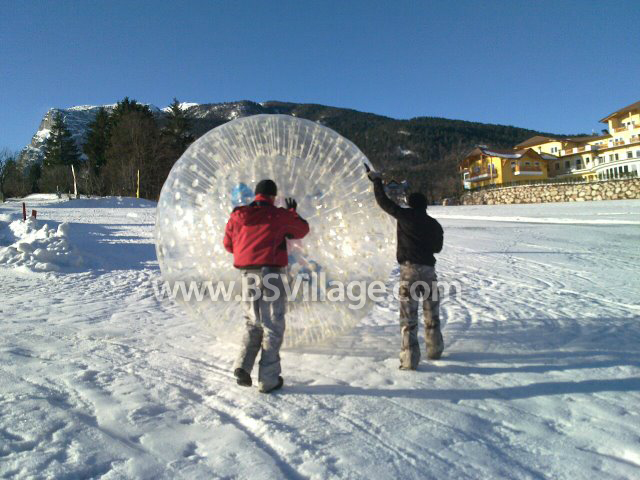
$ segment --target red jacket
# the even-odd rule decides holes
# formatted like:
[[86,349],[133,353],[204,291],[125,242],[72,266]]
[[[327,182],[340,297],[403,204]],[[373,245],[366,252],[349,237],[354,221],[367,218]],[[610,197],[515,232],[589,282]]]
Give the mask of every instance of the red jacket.
[[269,197],[258,194],[252,204],[234,209],[226,226],[223,244],[226,250],[234,255],[234,267],[239,268],[266,266],[284,267],[288,265],[286,238],[300,239],[307,235],[309,228],[308,223],[293,210],[275,207]]

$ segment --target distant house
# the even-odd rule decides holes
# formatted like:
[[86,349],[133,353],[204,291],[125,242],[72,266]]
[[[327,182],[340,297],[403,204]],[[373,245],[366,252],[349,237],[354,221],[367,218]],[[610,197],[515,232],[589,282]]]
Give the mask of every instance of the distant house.
[[548,159],[546,155],[540,154],[531,149],[517,150],[503,150],[482,145],[477,147],[468,154],[460,165],[463,175],[463,182],[470,189],[491,185],[498,185],[523,181],[529,181],[533,179],[548,179]]
[[[464,189],[473,189],[481,186],[520,182],[537,178],[579,179],[584,180],[608,179],[640,174],[640,102],[636,102],[609,115],[600,121],[608,125],[608,134],[578,137],[557,137],[535,136],[515,146],[513,150],[503,150],[493,149],[487,146],[478,146],[462,160],[460,167]],[[538,159],[525,152],[532,152],[538,155]],[[540,165],[540,169],[532,168]]]

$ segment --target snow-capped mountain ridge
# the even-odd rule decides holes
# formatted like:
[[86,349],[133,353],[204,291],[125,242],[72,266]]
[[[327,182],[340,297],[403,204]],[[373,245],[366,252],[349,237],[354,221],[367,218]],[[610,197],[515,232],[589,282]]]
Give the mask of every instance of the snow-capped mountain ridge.
[[[116,104],[107,105],[82,105],[65,108],[50,108],[43,117],[37,130],[33,136],[29,145],[23,148],[20,154],[21,161],[25,166],[42,160],[44,152],[44,144],[49,136],[55,114],[60,113],[66,126],[70,131],[81,153],[89,124],[94,120],[99,108],[105,108],[109,113],[115,108]],[[280,113],[256,103],[248,101],[208,104],[200,104],[192,102],[183,102],[178,105],[190,118],[204,120],[208,123],[219,124],[236,118],[253,115],[259,113]],[[153,113],[161,122],[170,110],[169,106],[161,109],[154,105],[147,104]]]

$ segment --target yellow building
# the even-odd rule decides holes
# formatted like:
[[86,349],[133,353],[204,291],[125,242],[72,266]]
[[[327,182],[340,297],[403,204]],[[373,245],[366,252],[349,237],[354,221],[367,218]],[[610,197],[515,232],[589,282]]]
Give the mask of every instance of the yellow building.
[[[465,188],[471,189],[483,186],[522,183],[540,179],[590,180],[618,178],[631,175],[636,176],[640,175],[640,102],[636,102],[609,115],[600,121],[608,125],[608,133],[601,135],[577,137],[557,137],[535,136],[515,146],[513,151],[498,150],[483,146],[476,147],[463,161],[460,166]],[[532,174],[520,169],[521,163],[530,162],[527,166],[533,168],[536,161],[528,151],[538,155],[539,170],[531,170]],[[511,163],[515,160],[515,170]]]
[[599,121],[608,125],[609,137],[606,142],[602,142],[598,147],[598,154],[593,171],[600,179],[609,178],[614,178],[627,175],[640,175],[640,101],[621,109],[605,117]]
[[544,154],[540,154],[532,149],[525,149],[516,151],[497,149],[482,145],[477,147],[467,155],[460,166],[463,173],[465,187],[473,189],[490,185],[498,185],[528,182],[547,178],[547,161]]
[[514,148],[531,148],[540,153],[545,153],[548,157],[548,178],[564,178],[568,180],[590,180],[596,178],[593,168],[598,149],[597,143],[607,139],[608,135],[602,136],[563,137],[556,138],[537,136],[519,144]]

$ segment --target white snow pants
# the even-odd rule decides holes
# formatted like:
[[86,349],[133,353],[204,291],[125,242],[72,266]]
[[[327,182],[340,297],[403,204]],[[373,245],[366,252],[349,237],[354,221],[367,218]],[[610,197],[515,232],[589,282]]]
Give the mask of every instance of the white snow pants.
[[277,385],[281,370],[279,350],[282,344],[285,330],[285,309],[286,295],[282,277],[285,273],[285,268],[269,267],[244,270],[242,274],[243,286],[243,314],[245,322],[245,329],[240,350],[234,368],[241,368],[250,374],[253,368],[258,352],[262,350],[259,366],[259,380],[260,388],[268,390]]

